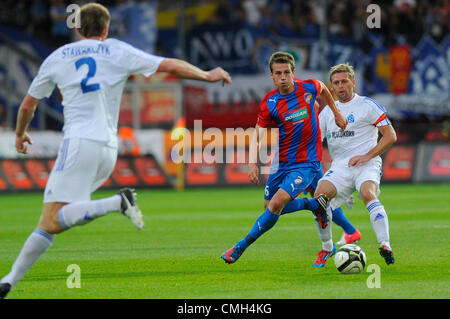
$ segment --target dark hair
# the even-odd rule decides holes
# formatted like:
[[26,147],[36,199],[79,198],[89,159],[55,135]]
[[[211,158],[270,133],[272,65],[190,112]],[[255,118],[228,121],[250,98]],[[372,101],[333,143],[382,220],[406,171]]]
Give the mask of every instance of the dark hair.
[[104,28],[109,25],[110,17],[109,10],[102,5],[95,3],[90,3],[81,7],[79,14],[80,14],[80,26],[79,31],[82,36],[85,37],[101,36]]
[[269,60],[269,64],[270,72],[274,72],[273,71],[272,65],[275,63],[285,63],[290,64],[291,71],[294,71],[295,67],[295,60],[291,53],[279,51],[272,54]]

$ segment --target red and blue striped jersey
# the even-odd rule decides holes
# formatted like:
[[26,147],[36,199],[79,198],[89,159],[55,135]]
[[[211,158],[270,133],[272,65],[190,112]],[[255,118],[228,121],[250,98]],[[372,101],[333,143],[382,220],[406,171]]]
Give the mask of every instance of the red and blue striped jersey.
[[281,94],[278,89],[271,90],[264,98],[260,104],[260,109],[257,121],[257,125],[264,128],[272,126],[275,122],[279,129],[279,161],[284,162],[297,163],[304,162],[321,161],[323,152],[321,134],[318,118],[318,114],[314,105],[317,97],[321,92],[321,87],[320,82],[314,79],[302,80],[298,79],[294,79],[295,91],[285,95]]

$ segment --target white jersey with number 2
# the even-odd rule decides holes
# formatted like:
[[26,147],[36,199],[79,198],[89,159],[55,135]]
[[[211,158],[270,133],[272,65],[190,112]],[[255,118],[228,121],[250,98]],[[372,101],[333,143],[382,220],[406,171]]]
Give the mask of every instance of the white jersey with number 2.
[[124,86],[130,75],[139,74],[149,76],[157,70],[159,65],[164,58],[146,53],[124,42],[114,39],[108,39],[102,41],[87,39],[65,45],[57,49],[45,59],[27,93],[38,100],[50,96],[56,85],[61,92],[64,117],[64,138],[84,138],[104,142],[110,147],[117,147],[117,128],[121,98]]
[[373,99],[355,94],[352,100],[346,103],[336,102],[336,105],[347,120],[348,124],[344,132],[336,125],[333,114],[329,107],[325,107],[319,115],[319,120],[322,134],[322,138],[326,138],[328,147],[333,163],[347,166],[350,158],[357,155],[363,155],[376,146],[378,137],[378,131],[377,126],[382,126],[391,124],[386,114],[386,109]]

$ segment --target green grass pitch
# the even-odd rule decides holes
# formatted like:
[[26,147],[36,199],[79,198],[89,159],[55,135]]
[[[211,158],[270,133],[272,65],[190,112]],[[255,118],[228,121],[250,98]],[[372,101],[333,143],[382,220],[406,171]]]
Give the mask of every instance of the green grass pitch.
[[[320,247],[320,243],[311,212],[304,211],[282,216],[274,227],[255,242],[234,265],[225,264],[220,258],[220,254],[247,234],[257,217],[262,213],[263,199],[263,188],[189,190],[179,193],[173,190],[138,190],[138,202],[145,216],[146,227],[140,231],[136,230],[129,220],[119,214],[113,213],[85,225],[77,227],[57,236],[53,245],[9,294],[9,298],[125,298],[178,299],[266,298],[270,299],[325,298],[395,298],[450,298],[450,257],[449,253],[450,231],[450,206],[449,202],[450,184],[428,184],[424,185],[382,185],[381,199],[388,212],[392,247],[395,251],[396,263],[388,267],[378,253],[378,244],[370,223],[368,214],[361,201],[357,200],[354,210],[343,209],[345,213],[363,235],[359,244],[366,253],[368,264],[379,265],[380,288],[369,288],[367,284],[375,273],[366,271],[353,275],[342,275],[336,270],[333,259],[322,269],[313,268],[312,264]],[[1,194],[0,199],[0,278],[8,272],[28,235],[35,229],[41,212],[42,193],[30,194]],[[81,288],[68,288],[67,281],[71,273],[66,270],[71,263],[80,267]],[[333,223],[333,235],[335,242],[339,240],[342,230]],[[111,195],[115,192],[100,191],[94,194],[94,199]]]

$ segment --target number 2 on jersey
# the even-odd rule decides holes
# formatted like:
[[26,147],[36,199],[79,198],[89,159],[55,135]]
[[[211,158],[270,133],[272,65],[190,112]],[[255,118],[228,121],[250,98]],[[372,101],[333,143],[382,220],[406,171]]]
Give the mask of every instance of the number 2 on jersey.
[[75,62],[76,70],[78,70],[82,65],[86,64],[88,67],[88,72],[85,78],[84,77],[80,84],[83,93],[86,93],[95,91],[100,89],[100,87],[99,83],[87,84],[88,80],[93,77],[95,76],[96,70],[96,62],[93,58],[89,57],[85,57],[80,59]]

